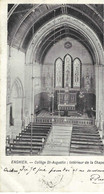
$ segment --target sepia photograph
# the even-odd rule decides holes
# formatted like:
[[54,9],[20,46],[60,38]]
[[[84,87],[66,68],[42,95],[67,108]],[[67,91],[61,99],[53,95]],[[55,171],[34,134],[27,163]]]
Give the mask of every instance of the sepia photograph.
[[0,3],[0,192],[77,192],[104,192],[104,5],[103,0],[98,1],[88,0],[83,1],[73,0],[60,0],[56,1],[44,0],[1,0]]
[[103,48],[104,44],[104,8],[103,4],[8,4],[7,9],[7,72],[6,107],[6,120],[5,155],[8,156],[89,156],[104,156],[104,52]]

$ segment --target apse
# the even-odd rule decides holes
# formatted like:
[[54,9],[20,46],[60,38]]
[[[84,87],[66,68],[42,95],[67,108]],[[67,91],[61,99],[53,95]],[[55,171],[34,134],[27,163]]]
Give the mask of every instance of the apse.
[[[54,44],[47,53],[44,59],[42,66],[42,86],[41,99],[43,99],[39,101],[45,101],[42,105],[42,109],[45,109],[50,112],[50,109],[52,112],[52,100],[53,102],[53,110],[55,114],[59,114],[58,113],[62,116],[70,116],[74,114],[73,110],[74,111],[76,111],[75,115],[79,116],[78,115],[86,113],[86,116],[91,117],[93,116],[91,112],[91,108],[95,109],[95,103],[96,99],[95,90],[95,67],[93,63],[92,57],[86,47],[77,40],[73,38],[67,37],[63,39]],[[80,91],[83,97],[84,98],[80,98]],[[66,104],[68,105],[70,106],[66,106]],[[63,109],[67,109],[67,111],[65,110]],[[70,46],[65,46],[68,45]],[[62,109],[61,111],[59,110]]]

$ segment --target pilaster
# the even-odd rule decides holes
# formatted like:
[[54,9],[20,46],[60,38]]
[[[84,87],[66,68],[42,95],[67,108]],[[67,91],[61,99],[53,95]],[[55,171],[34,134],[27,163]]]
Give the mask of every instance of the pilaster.
[[102,67],[102,110],[103,108],[102,113],[102,136],[104,140],[104,64]]
[[96,126],[99,127],[99,65],[96,64],[95,67],[95,79],[96,85],[95,83],[96,89]]
[[103,81],[102,68],[103,68],[102,65],[99,65],[99,102],[98,100],[99,106],[99,129],[102,130],[102,121],[103,107],[103,98],[102,89]]

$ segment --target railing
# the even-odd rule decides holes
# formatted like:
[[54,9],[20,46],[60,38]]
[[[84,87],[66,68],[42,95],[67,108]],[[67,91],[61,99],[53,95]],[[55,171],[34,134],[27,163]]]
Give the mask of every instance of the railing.
[[37,123],[56,123],[63,124],[64,122],[64,124],[79,125],[83,125],[84,126],[85,125],[90,126],[88,125],[93,125],[93,119],[91,118],[75,118],[61,117],[56,118],[58,117],[55,118],[49,117],[44,118],[46,117],[42,118],[44,117],[37,117]]

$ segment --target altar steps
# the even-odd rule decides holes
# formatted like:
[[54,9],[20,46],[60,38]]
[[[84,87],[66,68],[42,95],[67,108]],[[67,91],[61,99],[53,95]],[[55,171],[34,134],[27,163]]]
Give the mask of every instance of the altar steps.
[[97,128],[93,126],[91,127],[82,127],[74,126],[72,132],[71,143],[70,154],[71,156],[76,155],[103,155],[103,144],[100,137],[99,132]]
[[50,132],[51,128],[51,124],[48,123],[40,124],[41,125],[34,123],[33,122],[32,127],[30,123],[24,130],[23,129],[19,135],[12,141],[14,142],[9,142],[6,148],[6,154],[9,155],[39,155],[43,148],[47,138]]

